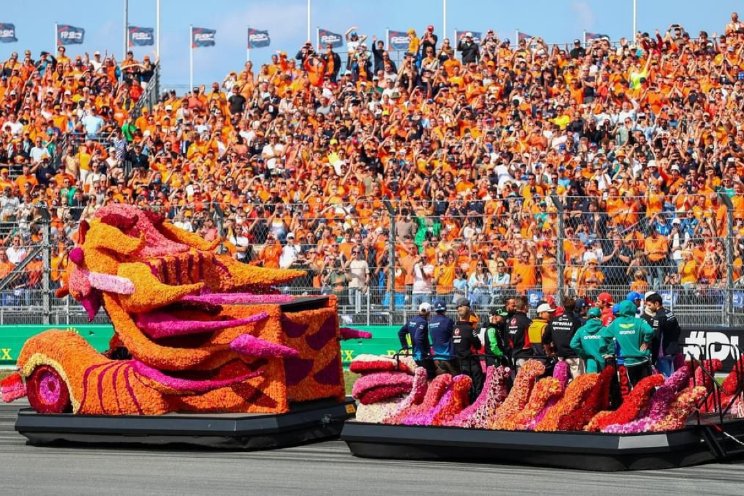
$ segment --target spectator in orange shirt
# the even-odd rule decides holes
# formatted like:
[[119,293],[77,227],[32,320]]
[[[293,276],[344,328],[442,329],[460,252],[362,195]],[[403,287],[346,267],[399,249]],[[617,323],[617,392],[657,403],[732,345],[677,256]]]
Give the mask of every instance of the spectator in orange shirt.
[[644,249],[648,261],[648,265],[650,273],[650,280],[652,289],[657,290],[663,282],[667,271],[669,247],[668,241],[666,237],[659,234],[656,229],[651,229],[650,237],[647,238],[644,243]]

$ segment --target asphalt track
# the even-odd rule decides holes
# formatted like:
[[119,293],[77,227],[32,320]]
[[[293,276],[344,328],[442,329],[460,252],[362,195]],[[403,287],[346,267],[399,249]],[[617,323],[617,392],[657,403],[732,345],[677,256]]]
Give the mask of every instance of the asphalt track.
[[260,495],[346,495],[368,494],[377,496],[406,495],[548,494],[595,495],[675,494],[744,495],[744,462],[729,464],[715,464],[672,470],[616,473],[597,473],[500,465],[355,459],[340,440],[265,452],[225,452],[161,449],[78,447],[31,447],[13,428],[17,409],[23,405],[2,405],[0,409],[0,489],[7,495],[147,495],[151,494],[216,496],[225,494]]

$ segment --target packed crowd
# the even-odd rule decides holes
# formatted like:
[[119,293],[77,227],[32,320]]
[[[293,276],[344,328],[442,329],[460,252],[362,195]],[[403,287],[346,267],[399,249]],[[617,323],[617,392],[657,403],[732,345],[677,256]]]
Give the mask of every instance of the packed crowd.
[[[430,25],[419,35],[410,29],[408,51],[402,55],[387,51],[384,42],[350,29],[346,34],[347,56],[307,43],[293,56],[280,51],[258,69],[250,63],[210,87],[198,87],[182,96],[167,91],[153,108],[133,112],[154,70],[153,61],[95,55],[68,57],[63,46],[54,54],[12,56],[3,64],[0,85],[0,169],[0,215],[5,226],[2,276],[7,276],[19,260],[11,260],[12,244],[32,245],[40,240],[39,202],[50,208],[54,245],[52,279],[59,284],[78,222],[110,202],[134,203],[163,213],[177,225],[211,239],[222,238],[221,248],[244,262],[271,267],[303,267],[310,275],[298,285],[336,294],[350,303],[366,292],[416,306],[434,296],[453,299],[466,296],[477,306],[537,288],[544,296],[557,293],[558,271],[562,270],[568,295],[593,298],[603,289],[644,291],[670,285],[694,292],[723,286],[730,261],[738,282],[744,253],[744,27],[735,12],[720,33],[689,33],[680,25],[611,43],[605,39],[569,46],[549,45],[539,37],[509,41],[488,30],[478,44],[465,32],[460,40],[439,39]],[[726,259],[727,213],[725,196],[733,203],[734,247],[730,260]],[[561,245],[566,260],[558,260],[559,225],[566,229]],[[382,199],[392,199],[395,225]]]

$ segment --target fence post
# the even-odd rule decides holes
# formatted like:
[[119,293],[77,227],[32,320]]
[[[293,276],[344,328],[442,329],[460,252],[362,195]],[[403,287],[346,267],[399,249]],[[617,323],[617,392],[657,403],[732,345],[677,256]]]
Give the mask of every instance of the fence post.
[[396,211],[389,198],[384,198],[383,203],[388,212],[390,219],[389,253],[389,279],[391,288],[389,298],[389,324],[392,325],[394,320],[394,313],[396,308],[395,301],[395,250],[396,238],[395,217]]
[[42,222],[42,309],[42,323],[46,325],[50,325],[51,307],[51,299],[50,295],[51,287],[51,218],[49,212],[44,204],[39,204],[38,207]]
[[558,289],[556,297],[557,304],[562,304],[563,297],[563,293],[565,290],[565,282],[564,278],[565,264],[564,243],[565,231],[564,206],[559,197],[555,193],[551,193],[551,200],[558,213],[558,230],[556,242],[556,249],[557,283]]
[[718,192],[719,200],[725,205],[727,212],[727,223],[725,251],[726,251],[726,285],[724,305],[725,314],[724,317],[724,324],[730,327],[733,313],[733,240],[734,209],[733,204],[729,196],[722,192]]

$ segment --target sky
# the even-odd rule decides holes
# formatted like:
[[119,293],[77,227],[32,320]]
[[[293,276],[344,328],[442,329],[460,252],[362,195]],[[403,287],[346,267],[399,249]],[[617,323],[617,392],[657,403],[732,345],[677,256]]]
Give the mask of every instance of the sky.
[[[284,50],[293,57],[300,45],[307,40],[307,0],[161,0],[161,62],[163,87],[184,91],[189,82],[189,26],[217,29],[216,46],[194,49],[194,83],[200,85],[222,80],[230,71],[241,69],[246,59],[247,27],[269,30],[272,42],[270,47],[252,50],[251,55],[254,65],[264,63],[278,50]],[[606,34],[613,39],[632,36],[632,0],[525,0],[517,1],[485,0],[447,0],[447,36],[452,37],[454,29],[480,31],[492,28],[500,38],[514,39],[516,30],[542,37],[549,43],[570,43],[585,31]],[[5,60],[12,51],[32,50],[35,58],[40,51],[54,49],[54,22],[86,28],[85,44],[67,46],[69,55],[107,51],[121,58],[124,50],[124,0],[43,0],[29,4],[22,1],[2,0],[0,22],[15,23],[18,43],[0,44],[0,59]],[[412,27],[420,33],[431,23],[441,40],[443,20],[442,0],[311,0],[311,20],[313,43],[317,26],[342,34],[352,25],[361,33],[384,39],[386,29],[405,30]],[[732,11],[744,10],[741,2],[725,0],[694,2],[690,0],[637,0],[637,28],[642,31],[665,30],[671,23],[680,23],[694,37],[701,30],[721,33]],[[156,27],[156,0],[129,0],[129,24],[142,27]],[[154,54],[154,47],[135,47],[135,58]]]

